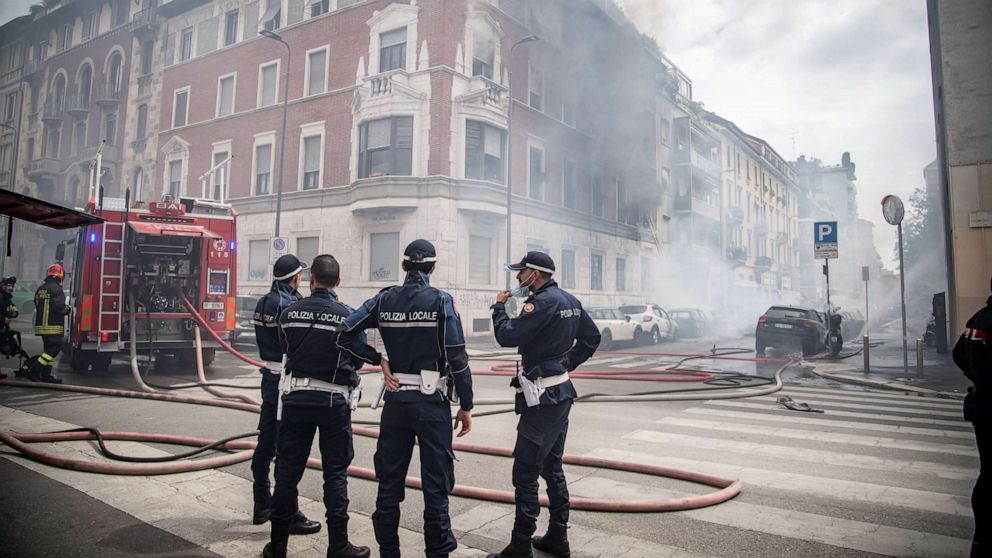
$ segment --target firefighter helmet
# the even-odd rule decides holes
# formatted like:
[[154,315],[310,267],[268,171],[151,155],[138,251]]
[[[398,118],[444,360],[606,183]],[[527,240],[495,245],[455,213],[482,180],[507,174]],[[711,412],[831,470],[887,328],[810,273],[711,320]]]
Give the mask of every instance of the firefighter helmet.
[[48,268],[47,272],[47,276],[55,277],[61,280],[64,279],[65,272],[63,266],[59,263],[54,263]]

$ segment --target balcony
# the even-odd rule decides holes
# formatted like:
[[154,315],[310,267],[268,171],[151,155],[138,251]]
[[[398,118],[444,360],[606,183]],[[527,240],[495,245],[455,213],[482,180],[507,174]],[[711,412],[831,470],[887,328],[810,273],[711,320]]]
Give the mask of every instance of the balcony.
[[769,269],[772,265],[772,261],[771,257],[767,256],[759,256],[755,258],[755,267],[760,268]]
[[637,229],[639,241],[645,243],[653,245],[656,243],[656,236],[652,228],[650,227],[639,226]]
[[60,102],[56,102],[53,100],[46,102],[43,108],[42,117],[46,124],[61,124],[62,121],[65,114],[65,101],[64,99]]
[[410,77],[406,71],[400,69],[365,77],[364,80],[366,87],[361,90],[362,95],[370,101],[385,101],[398,100],[403,98],[422,101],[427,99],[427,94],[409,85]]
[[137,80],[138,92],[138,96],[148,95],[152,93],[152,88],[153,74],[150,73],[138,76]]
[[690,149],[690,162],[695,169],[700,170],[719,180],[721,175],[722,169],[720,165],[693,149]]
[[727,261],[733,262],[739,264],[744,264],[747,259],[747,253],[744,248],[740,247],[729,247],[727,250],[726,257]]
[[67,110],[72,117],[80,118],[84,118],[89,114],[91,98],[87,95],[77,94],[73,94],[67,98]]
[[1,74],[0,77],[0,86],[5,86],[17,82],[21,77],[21,70],[20,66],[19,66]]
[[22,78],[35,86],[39,84],[43,77],[44,70],[42,61],[36,59],[32,60],[28,60],[24,65],[22,74]]
[[102,83],[97,86],[93,97],[96,103],[102,107],[107,108],[111,108],[116,106],[120,103],[122,95],[122,89],[118,84]]
[[137,12],[132,19],[132,30],[135,36],[140,39],[156,36],[158,31],[161,26],[161,19],[156,14],[156,8],[147,8]]
[[26,167],[27,176],[29,180],[36,182],[44,180],[54,180],[61,172],[61,160],[47,157],[43,157],[29,162]]

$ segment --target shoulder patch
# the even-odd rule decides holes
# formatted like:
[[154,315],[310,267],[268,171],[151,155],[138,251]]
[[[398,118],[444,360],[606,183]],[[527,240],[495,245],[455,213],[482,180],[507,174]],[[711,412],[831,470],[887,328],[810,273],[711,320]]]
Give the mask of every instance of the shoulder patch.
[[522,306],[522,311],[526,313],[530,313],[534,311],[535,307],[533,303],[527,303]]

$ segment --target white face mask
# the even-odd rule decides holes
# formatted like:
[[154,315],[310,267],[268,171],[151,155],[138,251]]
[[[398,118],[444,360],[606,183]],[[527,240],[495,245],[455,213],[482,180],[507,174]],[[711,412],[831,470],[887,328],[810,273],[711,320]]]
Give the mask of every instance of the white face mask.
[[529,286],[533,284],[535,279],[535,274],[531,271],[530,280],[523,282],[516,288],[511,291],[511,296],[516,297],[524,297],[529,296],[530,291]]

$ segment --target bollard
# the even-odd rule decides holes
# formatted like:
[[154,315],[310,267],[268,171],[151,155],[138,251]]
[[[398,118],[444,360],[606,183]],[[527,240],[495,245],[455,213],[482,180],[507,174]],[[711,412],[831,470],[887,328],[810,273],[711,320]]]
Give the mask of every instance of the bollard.
[[921,337],[916,340],[916,377],[921,380],[924,376],[923,367],[923,341]]
[[863,346],[864,374],[868,374],[870,372],[869,339],[869,335],[863,335]]

